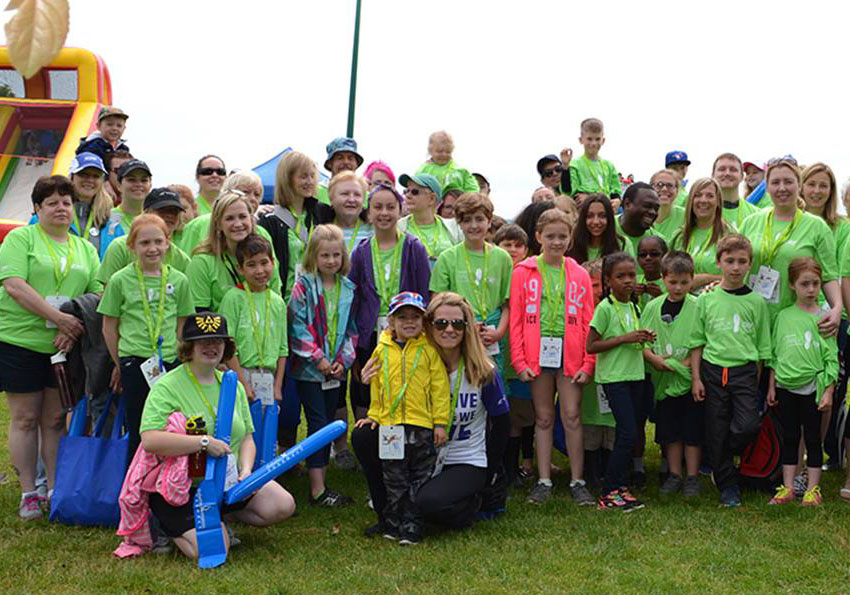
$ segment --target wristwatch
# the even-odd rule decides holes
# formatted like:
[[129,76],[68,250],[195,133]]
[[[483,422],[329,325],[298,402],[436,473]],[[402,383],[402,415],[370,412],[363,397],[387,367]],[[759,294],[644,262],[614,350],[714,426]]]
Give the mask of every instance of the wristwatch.
[[205,435],[201,437],[200,444],[200,452],[206,452],[208,446],[210,442],[210,440],[208,436]]

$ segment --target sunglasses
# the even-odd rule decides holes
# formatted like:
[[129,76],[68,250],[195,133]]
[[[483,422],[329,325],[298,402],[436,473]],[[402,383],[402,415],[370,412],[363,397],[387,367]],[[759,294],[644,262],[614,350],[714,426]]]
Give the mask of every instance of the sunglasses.
[[550,177],[556,174],[559,174],[563,172],[563,168],[561,166],[557,166],[555,167],[550,169],[546,169],[542,172],[544,177]]
[[417,196],[424,193],[424,190],[422,190],[418,188],[408,188],[404,190],[404,194],[416,197]]
[[203,176],[217,175],[220,176],[226,176],[226,168],[213,168],[205,167],[207,168],[202,168],[198,170],[198,175]]
[[650,251],[646,252],[638,252],[638,257],[641,258],[657,258],[663,256],[663,254],[659,251]]
[[466,321],[462,319],[455,319],[451,320],[443,319],[435,319],[432,324],[437,331],[442,331],[446,329],[450,324],[455,331],[461,331],[465,329],[466,325]]

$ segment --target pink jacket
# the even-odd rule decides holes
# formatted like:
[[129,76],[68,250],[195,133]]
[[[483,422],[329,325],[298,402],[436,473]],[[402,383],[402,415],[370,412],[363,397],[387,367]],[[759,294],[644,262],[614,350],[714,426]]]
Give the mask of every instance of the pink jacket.
[[[183,506],[189,499],[191,480],[188,476],[188,456],[162,457],[152,454],[139,447],[136,452],[125,478],[119,498],[121,517],[117,534],[124,537],[123,543],[112,553],[117,557],[123,558],[141,555],[152,548],[152,540],[148,524],[149,508],[149,494],[158,492],[171,506]],[[186,418],[180,411],[169,415],[166,431],[185,435]]]
[[[530,257],[516,265],[512,275],[510,298],[510,352],[512,364],[517,373],[527,368],[538,374],[541,370],[539,359],[541,336],[540,314],[543,295],[543,287],[536,257]],[[563,358],[563,375],[572,377],[581,370],[592,377],[597,356],[586,353],[586,342],[594,309],[592,283],[588,272],[572,258],[565,257],[565,324]]]

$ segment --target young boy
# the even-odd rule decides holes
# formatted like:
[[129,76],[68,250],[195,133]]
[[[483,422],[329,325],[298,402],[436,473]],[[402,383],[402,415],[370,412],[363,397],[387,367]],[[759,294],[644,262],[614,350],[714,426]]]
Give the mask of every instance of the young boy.
[[579,141],[584,147],[585,151],[583,155],[577,159],[570,160],[569,167],[571,193],[574,197],[578,193],[586,194],[600,192],[612,199],[618,198],[621,194],[621,188],[618,171],[611,162],[599,158],[599,151],[604,144],[605,140],[603,124],[598,118],[588,118],[581,123]]
[[738,234],[724,236],[717,244],[716,257],[722,276],[719,289],[702,293],[697,301],[697,310],[692,333],[687,346],[691,351],[692,395],[697,402],[705,400],[706,441],[715,484],[719,490],[723,507],[737,507],[741,504],[739,480],[731,459],[756,437],[760,429],[757,393],[761,361],[771,359],[770,318],[765,300],[745,285],[752,258],[752,246],[747,238]]
[[465,297],[472,305],[483,341],[499,370],[504,378],[504,359],[498,342],[507,334],[509,321],[508,304],[513,266],[511,257],[501,248],[488,245],[485,240],[493,215],[493,204],[485,195],[476,192],[464,194],[455,204],[455,217],[464,236],[464,241],[443,252],[438,258],[431,275],[429,288],[432,294],[444,291],[453,291]]
[[[506,454],[506,470],[510,483],[522,487],[532,477],[533,465],[534,415],[529,384],[520,381],[509,360],[505,366],[505,376],[510,408],[510,436]],[[511,258],[514,267],[528,255],[528,238],[526,232],[516,224],[506,224],[497,231],[493,242],[508,253]],[[510,353],[509,334],[505,333],[500,347],[503,352]],[[518,465],[519,452],[522,451],[522,464]]]
[[665,241],[661,236],[644,236],[637,244],[637,259],[641,271],[638,275],[634,294],[638,296],[638,304],[641,310],[653,299],[663,294],[665,287],[662,281],[662,259],[669,250]]
[[98,116],[97,129],[81,141],[76,153],[87,152],[92,152],[103,158],[106,154],[118,151],[129,151],[129,147],[124,143],[124,139],[121,138],[126,128],[126,121],[129,117],[119,108],[110,106],[102,108]]
[[265,406],[281,399],[286,359],[288,355],[287,314],[286,306],[280,294],[269,289],[267,284],[272,279],[275,267],[271,244],[264,238],[256,234],[251,234],[236,245],[237,272],[245,279],[244,288],[234,287],[225,294],[220,306],[220,313],[226,318],[231,329],[237,346],[237,353],[225,364],[236,371],[250,401],[259,398]]
[[[651,348],[644,349],[644,359],[650,365],[656,403],[655,411],[656,439],[665,451],[669,474],[660,489],[662,496],[683,490],[686,498],[695,497],[700,493],[699,469],[704,420],[703,403],[694,401],[691,395],[691,377],[689,353],[687,346],[694,320],[697,298],[689,294],[694,274],[693,260],[687,252],[675,251],[664,256],[661,265],[666,294],[650,301],[641,315],[641,326],[652,329],[658,335]],[[683,481],[682,468],[683,444],[688,476]]]
[[464,192],[479,192],[479,186],[477,181],[468,170],[457,167],[452,157],[454,145],[451,135],[445,131],[436,131],[429,136],[428,145],[429,160],[422,164],[416,173],[433,175],[439,182],[442,187],[446,187],[450,176],[459,181],[459,187]]

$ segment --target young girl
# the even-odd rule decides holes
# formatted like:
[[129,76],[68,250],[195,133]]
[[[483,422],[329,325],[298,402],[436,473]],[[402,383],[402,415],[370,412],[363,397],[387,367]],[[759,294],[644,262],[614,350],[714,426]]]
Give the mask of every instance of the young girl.
[[461,189],[465,192],[479,192],[478,183],[472,174],[466,169],[458,168],[452,158],[454,143],[450,134],[445,131],[436,131],[429,136],[428,146],[429,160],[422,164],[416,174],[429,174],[436,177],[441,187],[445,186],[450,173],[459,180]]
[[[354,362],[357,330],[353,308],[355,284],[344,276],[349,270],[349,260],[341,229],[333,225],[319,225],[313,230],[304,255],[303,271],[294,285],[289,306],[291,366],[290,373],[295,379],[308,427],[307,432],[310,436],[334,420],[340,393],[344,391],[347,372]],[[307,459],[308,472],[310,483],[311,503],[327,507],[337,507],[352,504],[352,499],[326,488],[325,475],[331,449],[329,445]]]
[[595,193],[587,196],[584,200],[579,210],[578,217],[567,255],[580,264],[602,258],[612,253],[631,248],[631,243],[626,242],[616,231],[615,216],[610,200],[603,194]]
[[769,406],[778,406],[778,412],[783,430],[783,485],[777,488],[776,494],[769,503],[775,505],[794,501],[794,477],[798,459],[798,449],[802,425],[807,454],[808,485],[802,501],[803,506],[820,506],[822,499],[819,483],[822,463],[821,412],[830,410],[834,388],[838,373],[837,345],[834,337],[824,338],[818,330],[818,321],[822,315],[822,308],[817,305],[821,290],[821,266],[811,257],[795,258],[788,267],[789,282],[796,296],[796,303],[780,311],[775,320],[773,330],[773,353],[767,398]]
[[591,505],[594,501],[583,481],[583,438],[580,414],[582,386],[591,380],[595,358],[585,352],[588,328],[594,310],[592,287],[588,273],[571,258],[564,256],[570,237],[569,218],[559,209],[549,209],[541,215],[537,224],[536,235],[541,247],[541,256],[526,259],[517,266],[512,275],[510,298],[510,344],[512,364],[523,382],[530,382],[536,423],[536,445],[539,480],[529,496],[529,502],[544,503],[552,493],[551,467],[554,415],[554,397],[556,390],[559,396],[561,418],[564,425],[572,479],[570,487],[573,498],[581,505]]
[[330,181],[328,188],[329,201],[334,212],[333,223],[343,230],[346,252],[350,256],[356,246],[363,240],[372,235],[372,227],[367,221],[367,213],[364,209],[364,202],[367,190],[367,181],[352,171],[343,171],[333,177]]
[[436,456],[434,449],[447,441],[446,427],[449,421],[450,400],[447,372],[439,354],[428,340],[423,330],[425,302],[421,295],[413,292],[403,292],[392,298],[389,310],[390,327],[381,334],[374,356],[381,361],[381,370],[371,382],[371,404],[366,419],[358,420],[355,432],[363,433],[378,430],[378,456],[359,446],[361,440],[353,436],[352,440],[367,477],[374,507],[379,519],[379,526],[387,539],[399,539],[402,545],[417,544],[421,538],[422,516],[413,499],[418,489],[432,474]]
[[133,456],[140,442],[139,429],[144,405],[150,388],[164,373],[177,365],[177,340],[186,317],[194,312],[188,281],[186,275],[161,262],[169,247],[169,229],[161,218],[152,214],[144,214],[135,219],[130,229],[127,244],[137,257],[136,262],[121,269],[110,278],[97,311],[103,315],[103,337],[115,366],[110,386],[113,390],[122,392],[126,406],[126,420],[129,431],[129,459]]
[[400,233],[397,226],[401,212],[402,197],[393,187],[379,185],[369,194],[369,217],[375,233],[368,242],[363,242],[356,247],[351,256],[351,268],[349,278],[357,288],[359,305],[356,315],[358,337],[357,360],[351,391],[353,408],[357,419],[363,418],[369,406],[369,387],[359,383],[359,368],[365,364],[377,344],[377,337],[388,325],[387,317],[391,297],[402,291],[412,291],[429,298],[428,288],[430,277],[430,267],[426,250],[420,241],[411,235]]
[[645,343],[653,342],[656,334],[650,330],[640,329],[637,310],[631,300],[637,273],[635,260],[628,254],[620,252],[606,257],[603,262],[603,299],[596,308],[590,326],[586,349],[588,354],[600,354],[596,362],[595,381],[602,386],[616,422],[614,447],[608,462],[602,495],[597,503],[600,509],[620,509],[626,512],[644,507],[643,503],[634,497],[626,487],[628,470],[637,434],[637,412],[644,398],[645,374],[642,351]]

